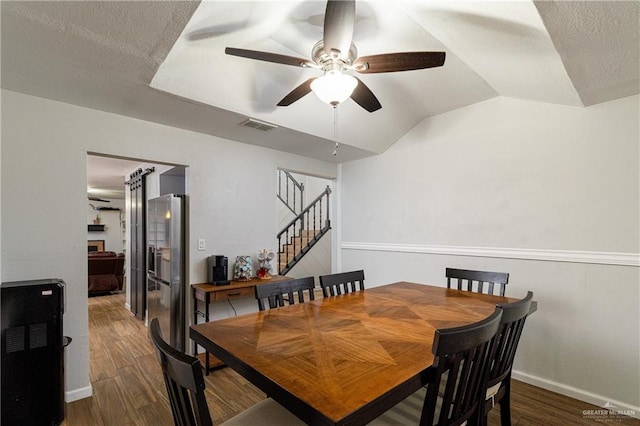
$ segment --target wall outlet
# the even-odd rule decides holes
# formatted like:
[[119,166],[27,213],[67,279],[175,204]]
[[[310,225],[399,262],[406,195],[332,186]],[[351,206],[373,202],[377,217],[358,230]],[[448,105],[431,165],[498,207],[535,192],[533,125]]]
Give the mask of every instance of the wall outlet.
[[205,239],[198,239],[198,245],[197,249],[200,251],[206,250],[205,249],[206,245],[205,243]]

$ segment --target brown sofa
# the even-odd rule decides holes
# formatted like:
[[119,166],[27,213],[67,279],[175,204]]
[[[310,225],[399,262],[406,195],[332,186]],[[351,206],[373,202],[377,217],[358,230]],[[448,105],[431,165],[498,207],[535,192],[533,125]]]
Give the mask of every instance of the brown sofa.
[[123,253],[118,254],[110,251],[105,251],[101,252],[88,252],[88,294],[95,294],[122,290],[124,279],[124,263],[125,257]]

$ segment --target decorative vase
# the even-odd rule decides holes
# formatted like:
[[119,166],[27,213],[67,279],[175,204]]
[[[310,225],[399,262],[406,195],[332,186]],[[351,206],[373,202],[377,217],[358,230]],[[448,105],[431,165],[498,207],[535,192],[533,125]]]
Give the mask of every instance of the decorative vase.
[[258,251],[257,258],[259,261],[259,268],[257,272],[257,277],[260,279],[271,279],[272,277],[271,272],[272,268],[269,262],[274,259],[275,255],[274,253],[266,249],[262,249],[264,250]]
[[247,281],[252,279],[253,274],[252,261],[250,256],[237,256],[235,261],[233,279],[239,281]]

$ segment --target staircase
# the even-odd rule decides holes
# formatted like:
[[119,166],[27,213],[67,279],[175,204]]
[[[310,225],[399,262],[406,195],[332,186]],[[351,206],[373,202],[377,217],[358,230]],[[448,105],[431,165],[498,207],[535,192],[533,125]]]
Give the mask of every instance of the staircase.
[[331,228],[329,217],[329,196],[332,190],[327,186],[323,192],[305,208],[286,226],[277,234],[279,251],[278,254],[278,271],[279,275],[284,275],[292,269],[311,249]]

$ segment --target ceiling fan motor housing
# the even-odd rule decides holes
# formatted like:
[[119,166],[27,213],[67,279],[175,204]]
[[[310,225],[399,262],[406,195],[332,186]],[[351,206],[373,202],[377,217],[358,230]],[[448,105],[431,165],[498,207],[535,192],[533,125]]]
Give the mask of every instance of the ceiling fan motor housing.
[[346,55],[342,54],[339,50],[332,50],[332,55],[327,54],[324,49],[324,41],[320,39],[314,46],[312,50],[312,59],[324,72],[333,71],[341,72],[346,69],[350,69],[357,56],[357,49],[354,43],[351,43],[350,48]]

